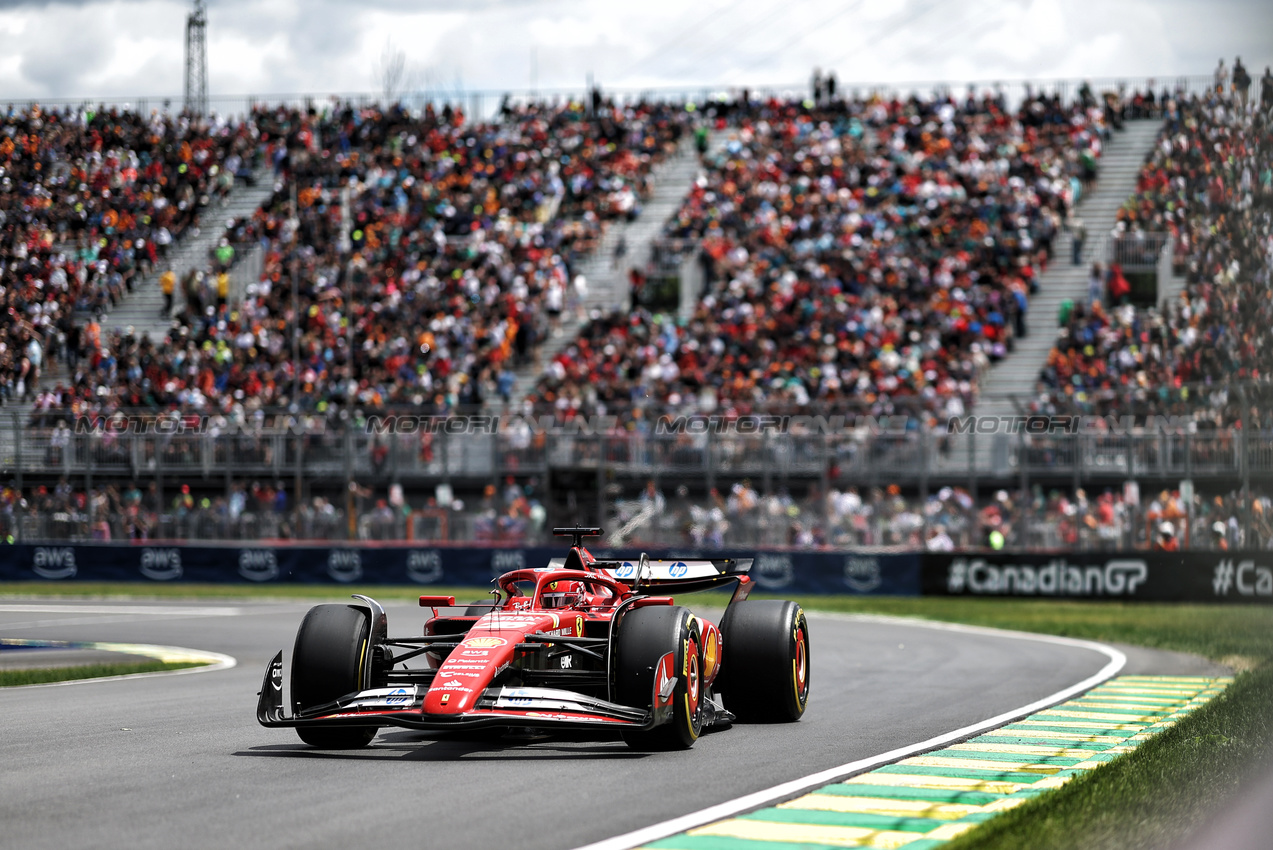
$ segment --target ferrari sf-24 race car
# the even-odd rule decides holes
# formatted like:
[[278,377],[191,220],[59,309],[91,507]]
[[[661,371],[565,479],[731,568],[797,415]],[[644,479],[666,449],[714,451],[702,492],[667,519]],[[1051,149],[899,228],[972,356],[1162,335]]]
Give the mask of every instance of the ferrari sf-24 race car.
[[[281,650],[268,665],[258,703],[257,718],[264,727],[295,727],[302,741],[321,748],[354,748],[368,745],[382,726],[435,730],[488,728],[607,729],[619,732],[630,747],[645,750],[689,748],[706,727],[741,721],[796,721],[805,713],[810,683],[809,632],[804,612],[794,601],[749,600],[751,559],[656,561],[643,556],[637,561],[596,560],[581,539],[602,534],[599,528],[554,529],[574,541],[568,555],[539,568],[513,570],[495,580],[494,600],[456,608],[454,596],[420,596],[420,606],[434,608],[421,636],[389,637],[385,609],[370,597],[354,596],[361,604],[321,604],[309,610],[298,629],[291,661],[291,716],[284,708],[284,658]],[[718,626],[675,604],[671,595],[732,585],[735,591]]]

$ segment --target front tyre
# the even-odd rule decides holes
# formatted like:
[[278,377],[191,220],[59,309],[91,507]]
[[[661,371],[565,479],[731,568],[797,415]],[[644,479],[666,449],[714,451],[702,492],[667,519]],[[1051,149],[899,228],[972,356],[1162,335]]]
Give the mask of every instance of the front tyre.
[[[303,620],[297,634],[292,657],[291,691],[296,711],[301,712],[328,703],[362,688],[363,674],[362,666],[370,630],[370,620],[366,609],[359,606],[340,604],[325,604],[312,607]],[[328,749],[348,749],[366,747],[375,736],[378,727],[313,727],[299,726],[296,730],[302,741],[313,746]]]
[[792,722],[800,719],[807,705],[810,682],[810,655],[809,632],[805,615],[801,607],[794,602],[781,600],[745,600],[731,605],[721,623],[722,665],[714,687],[725,699],[725,707],[742,722]]
[[696,618],[684,607],[647,607],[628,612],[621,620],[616,639],[615,663],[616,667],[615,688],[618,702],[625,705],[646,707],[650,705],[657,665],[665,653],[674,652],[674,668],[677,679],[672,696],[673,720],[650,731],[624,731],[623,738],[631,748],[645,751],[686,749],[692,746],[702,732],[703,720],[702,701],[703,691],[700,629]]

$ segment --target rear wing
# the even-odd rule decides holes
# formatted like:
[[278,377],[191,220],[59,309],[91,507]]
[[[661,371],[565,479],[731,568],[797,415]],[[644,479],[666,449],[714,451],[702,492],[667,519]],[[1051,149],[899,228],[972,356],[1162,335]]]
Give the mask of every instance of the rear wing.
[[[607,574],[616,580],[638,587],[648,587],[685,592],[708,589],[734,582],[747,575],[753,563],[751,558],[735,559],[731,558],[671,560],[652,560],[643,555],[637,560],[595,560],[589,566]],[[548,568],[564,568],[566,558],[552,558]]]

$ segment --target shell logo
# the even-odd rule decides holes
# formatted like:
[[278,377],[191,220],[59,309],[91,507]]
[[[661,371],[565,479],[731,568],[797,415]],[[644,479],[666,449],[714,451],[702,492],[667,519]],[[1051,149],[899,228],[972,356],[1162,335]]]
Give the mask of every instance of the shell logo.
[[481,637],[477,638],[471,638],[465,641],[465,646],[475,648],[490,648],[502,646],[508,642],[505,639],[496,637]]

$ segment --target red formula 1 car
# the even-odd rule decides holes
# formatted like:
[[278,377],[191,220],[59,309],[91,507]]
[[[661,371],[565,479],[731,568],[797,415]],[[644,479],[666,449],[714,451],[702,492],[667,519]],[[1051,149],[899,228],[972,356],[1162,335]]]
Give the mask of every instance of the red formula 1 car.
[[[553,531],[574,538],[569,554],[541,568],[513,570],[496,580],[495,600],[439,615],[438,608],[454,608],[454,597],[421,596],[420,605],[435,610],[419,636],[389,637],[385,609],[369,597],[357,596],[361,604],[326,604],[311,608],[300,625],[292,655],[290,717],[284,707],[282,651],[268,665],[257,708],[258,721],[268,727],[293,726],[305,743],[328,749],[366,746],[382,726],[437,730],[528,727],[617,730],[634,749],[690,748],[705,727],[742,721],[796,721],[805,711],[809,689],[809,632],[803,609],[791,601],[748,601],[750,560],[656,561],[600,561],[582,545],[582,537],[602,534],[600,529],[578,527]],[[736,588],[718,627],[664,596],[732,585]]]

